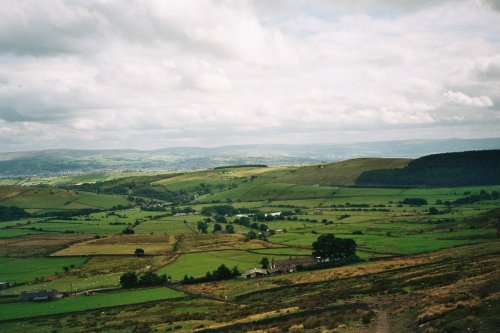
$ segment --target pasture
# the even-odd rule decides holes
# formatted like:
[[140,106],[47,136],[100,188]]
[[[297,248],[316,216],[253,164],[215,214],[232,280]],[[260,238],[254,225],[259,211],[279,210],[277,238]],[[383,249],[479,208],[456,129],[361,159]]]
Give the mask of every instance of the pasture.
[[[62,188],[10,185],[0,185],[0,205],[16,205],[31,212],[68,211],[85,208],[100,208],[100,212],[64,217],[34,217],[0,223],[0,280],[19,284],[0,291],[1,296],[14,296],[25,290],[55,289],[70,294],[78,293],[98,288],[119,286],[121,274],[132,271],[140,275],[148,271],[171,275],[174,283],[181,282],[185,275],[199,278],[225,264],[230,269],[237,265],[240,272],[259,266],[263,257],[279,259],[312,255],[312,245],[321,235],[331,233],[338,238],[352,238],[357,244],[357,255],[365,261],[343,267],[275,276],[256,280],[235,279],[227,281],[189,285],[176,284],[180,289],[223,297],[258,291],[263,288],[280,287],[302,282],[318,282],[384,272],[422,263],[443,249],[451,248],[458,253],[465,245],[481,247],[495,242],[496,229],[491,219],[476,217],[500,206],[500,199],[493,198],[467,203],[453,203],[458,199],[485,192],[500,191],[500,186],[482,186],[447,188],[361,188],[339,186],[353,182],[357,168],[369,168],[381,163],[404,165],[408,160],[368,161],[360,159],[349,164],[299,167],[255,168],[227,168],[156,177],[151,187],[155,191],[183,191],[177,202],[168,203],[157,211],[153,211],[162,200],[118,195],[106,195]],[[22,303],[3,303],[0,320],[15,319],[117,306],[179,297],[185,294],[164,288],[103,293],[93,296],[75,296],[44,304]],[[224,220],[217,216],[201,215],[202,208],[215,205],[231,205],[245,213],[254,210],[264,213],[282,212],[284,216],[272,219],[261,214],[257,222],[251,215],[249,224],[233,215],[224,217],[235,229],[235,234],[214,233],[215,220]],[[121,176],[107,176],[103,174],[45,180],[51,184],[69,184],[73,181],[99,181]],[[405,198],[425,199],[427,204],[415,205],[402,203]],[[198,222],[208,220],[208,233],[204,234],[198,229]],[[195,320],[185,325],[187,331],[207,320]],[[133,255],[137,247],[146,251],[143,257]],[[185,208],[193,209],[196,213],[182,214]],[[293,302],[302,296],[295,295],[285,302]],[[128,206],[112,210],[118,204]],[[122,234],[126,228],[134,234]],[[273,231],[266,233],[263,224]],[[141,187],[145,184],[141,174]],[[221,222],[223,231],[227,223]]]
[[256,267],[260,267],[259,261],[266,255],[270,261],[272,258],[281,259],[288,258],[288,255],[269,254],[264,255],[243,250],[221,250],[219,251],[202,252],[181,254],[174,262],[159,269],[157,274],[167,274],[172,276],[172,279],[178,281],[183,279],[184,275],[196,277],[204,277],[207,272],[211,272],[223,264],[227,267],[231,269],[236,265],[240,272]]
[[11,283],[19,283],[31,281],[36,279],[55,275],[64,271],[64,267],[77,267],[84,264],[89,259],[85,257],[75,258],[22,258],[0,257],[0,280]]
[[40,212],[54,210],[63,210],[93,208],[110,208],[117,205],[127,205],[130,203],[125,196],[115,195],[98,194],[80,191],[67,190],[54,188],[36,187],[6,186],[0,186],[0,205],[9,206],[17,206],[32,212]]
[[88,296],[78,296],[70,297],[48,303],[16,302],[2,304],[2,311],[0,313],[0,321],[41,316],[103,308],[123,305],[157,301],[183,297],[184,293],[164,287],[162,288],[155,288],[132,290],[112,292]]

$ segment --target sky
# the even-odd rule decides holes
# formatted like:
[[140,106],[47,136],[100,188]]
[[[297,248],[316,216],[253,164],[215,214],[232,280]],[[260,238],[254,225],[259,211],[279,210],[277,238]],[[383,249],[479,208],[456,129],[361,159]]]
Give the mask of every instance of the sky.
[[176,146],[219,146],[237,144],[271,144],[338,143],[389,140],[500,137],[500,0],[395,0],[305,1],[171,0],[84,0],[0,0],[0,151],[33,150],[55,148],[95,149],[100,148],[153,149]]

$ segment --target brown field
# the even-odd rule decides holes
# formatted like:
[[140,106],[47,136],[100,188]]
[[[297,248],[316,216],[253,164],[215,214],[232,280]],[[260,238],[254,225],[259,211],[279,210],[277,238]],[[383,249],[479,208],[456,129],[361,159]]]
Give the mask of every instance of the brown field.
[[150,270],[155,270],[167,264],[176,258],[172,255],[170,256],[146,256],[141,258],[125,256],[97,256],[93,257],[84,265],[74,269],[64,274],[82,277],[85,277],[91,275],[109,274],[114,273],[130,271],[144,272]]
[[234,249],[243,250],[263,248],[271,248],[282,247],[282,246],[259,240],[253,240],[246,242],[244,240],[244,236],[240,234],[227,234],[221,233],[219,234],[185,234],[180,240],[177,251],[182,253],[195,252],[218,250],[227,250]]
[[71,246],[56,252],[52,254],[52,256],[97,255],[132,255],[137,248],[141,248],[145,251],[145,255],[160,255],[165,254],[171,251],[173,246],[174,240],[173,236],[163,235],[117,235],[83,242],[71,245]]
[[[500,251],[500,241],[492,244],[479,244],[462,247],[458,250],[453,248],[427,254],[407,256],[340,267],[321,270],[308,271],[259,279],[257,284],[255,280],[243,280],[239,279],[189,285],[184,287],[191,292],[213,295],[219,297],[223,297],[227,295],[234,296],[240,294],[277,287],[284,285],[291,285],[313,283],[366,276],[400,269],[424,267],[432,263],[439,262],[447,262],[455,258],[458,253],[462,256],[473,256],[478,253],[485,255],[491,253],[496,253]],[[420,278],[429,278],[427,271],[412,270],[414,275]],[[496,258],[493,262],[488,264],[500,266],[500,258]],[[405,283],[412,283],[410,277]],[[398,275],[404,277],[403,273],[398,273]]]
[[0,239],[0,255],[3,256],[23,256],[21,257],[46,255],[77,242],[86,241],[92,237],[88,235],[53,233],[46,233],[42,234],[38,234],[20,237],[16,237],[4,239]]

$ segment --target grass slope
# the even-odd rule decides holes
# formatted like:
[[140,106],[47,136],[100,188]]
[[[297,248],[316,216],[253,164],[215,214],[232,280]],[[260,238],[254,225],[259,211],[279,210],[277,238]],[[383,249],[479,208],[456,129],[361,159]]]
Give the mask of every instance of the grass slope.
[[333,185],[340,186],[350,186],[355,184],[355,181],[363,172],[371,170],[401,168],[407,165],[412,159],[394,158],[361,158],[357,159],[353,159],[336,163],[318,165],[301,167],[291,171],[284,176],[280,177],[280,181],[295,184],[331,186]]
[[18,258],[0,257],[0,281],[13,283],[17,283],[30,281],[36,278],[44,277],[53,275],[58,272],[62,272],[64,267],[69,267],[72,265],[79,266],[85,263],[88,258],[84,257],[74,258]]
[[181,297],[185,295],[184,293],[167,288],[154,288],[150,289],[133,290],[107,293],[91,296],[80,296],[67,298],[60,300],[47,303],[33,303],[29,302],[15,303],[6,303],[2,304],[2,311],[0,311],[0,321],[49,315],[88,310],[93,309],[140,303]]

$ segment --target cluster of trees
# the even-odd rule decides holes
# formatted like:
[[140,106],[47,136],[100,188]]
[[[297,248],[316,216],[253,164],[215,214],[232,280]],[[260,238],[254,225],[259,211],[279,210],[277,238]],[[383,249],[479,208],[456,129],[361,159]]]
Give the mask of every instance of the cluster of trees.
[[367,171],[361,174],[356,180],[356,185],[363,186],[410,186],[414,185],[435,186],[460,186],[483,185],[491,185],[500,184],[500,150],[485,150],[483,151],[474,151],[451,153],[437,154],[425,156],[412,161],[404,169],[388,169]]
[[356,244],[353,239],[349,239],[337,238],[332,234],[326,234],[318,237],[318,239],[312,244],[313,250],[313,256],[318,257],[325,261],[330,260],[341,260],[356,256],[355,255],[356,249]]
[[187,275],[184,276],[183,283],[188,284],[193,283],[213,281],[219,281],[224,280],[231,279],[240,275],[240,271],[238,270],[237,265],[230,269],[222,263],[216,270],[206,273],[205,277],[199,278],[188,277]]
[[457,205],[470,204],[484,200],[495,200],[500,198],[500,192],[496,191],[493,191],[490,193],[482,189],[478,195],[472,195],[461,198],[454,201],[451,203]]
[[404,204],[415,206],[427,205],[428,203],[426,199],[422,198],[406,198],[401,202]]
[[263,232],[265,232],[269,230],[269,228],[266,224],[262,223],[252,222],[251,221],[248,217],[242,217],[234,220],[234,223],[240,225],[244,226],[248,228],[257,230]]
[[167,274],[159,275],[153,272],[147,272],[139,276],[135,272],[131,271],[132,272],[127,272],[121,275],[120,279],[120,283],[123,288],[145,287],[154,286],[158,286],[165,285],[172,277],[165,275]]
[[197,224],[197,228],[200,233],[208,233],[208,223],[204,221],[199,221]]
[[[235,233],[235,229],[233,225],[231,224],[226,224],[224,228],[224,229],[220,223],[215,223],[213,227],[213,232],[220,232],[224,230],[226,232],[225,233],[233,234]],[[204,234],[208,233],[209,225],[206,219],[205,221],[199,221],[197,224],[197,228],[200,233],[204,233]]]
[[[78,216],[87,215],[95,213],[104,212],[108,210],[102,209],[86,208],[84,209],[67,210],[61,211],[51,211],[42,213],[38,213],[34,216],[39,217],[52,217],[60,219],[67,219],[71,217]],[[119,205],[121,206],[117,207],[119,206],[112,207],[113,210],[123,210],[128,208],[129,207]]]
[[267,225],[263,224],[259,224],[261,225],[252,225],[251,228],[256,229],[258,232],[251,230],[245,235],[245,241],[248,241],[254,239],[265,239],[270,235],[274,235],[276,231],[268,229]]
[[[233,225],[231,224],[226,224],[225,227],[224,232],[229,234],[233,234],[235,233],[235,229]],[[223,230],[222,225],[218,223],[217,223],[215,224],[214,225],[213,231],[214,233],[218,232],[222,232]]]
[[16,206],[12,206],[8,207],[4,206],[0,206],[0,221],[4,221],[17,220],[23,218],[29,217],[31,215],[22,209]]

